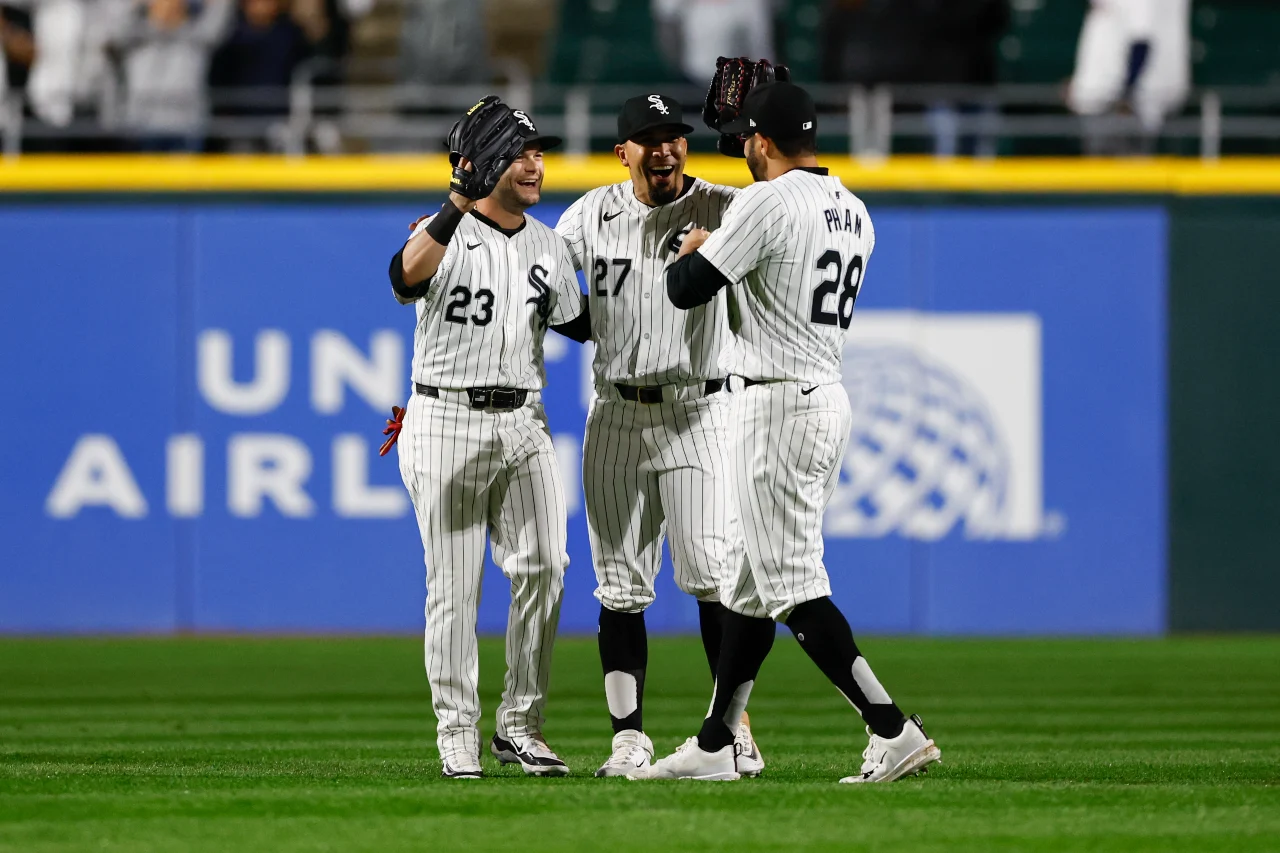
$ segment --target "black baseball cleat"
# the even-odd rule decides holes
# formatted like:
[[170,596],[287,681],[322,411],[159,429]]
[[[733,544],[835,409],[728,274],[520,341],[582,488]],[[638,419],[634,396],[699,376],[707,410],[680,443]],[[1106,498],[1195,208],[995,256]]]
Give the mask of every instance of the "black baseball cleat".
[[566,764],[552,751],[540,734],[530,735],[518,744],[495,734],[491,743],[491,752],[501,764],[519,764],[527,775],[542,776],[562,776],[569,775],[570,771]]

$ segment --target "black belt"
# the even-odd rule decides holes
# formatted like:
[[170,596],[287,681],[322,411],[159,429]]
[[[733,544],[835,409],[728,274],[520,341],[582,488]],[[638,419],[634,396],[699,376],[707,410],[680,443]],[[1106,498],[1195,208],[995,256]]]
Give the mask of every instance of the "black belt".
[[[664,402],[663,388],[673,386],[633,386],[622,384],[615,384],[616,389],[623,400],[649,405]],[[712,379],[705,382],[704,395],[711,395],[720,391],[724,385],[724,380],[718,379]]]
[[745,377],[741,377],[743,386],[744,389],[748,387],[765,384],[775,380],[762,380],[750,379]]
[[[469,396],[469,404],[474,409],[512,410],[523,407],[527,400],[529,392],[523,389],[497,388],[471,388],[463,390]],[[415,389],[418,394],[434,398],[440,398],[440,388],[415,383]]]

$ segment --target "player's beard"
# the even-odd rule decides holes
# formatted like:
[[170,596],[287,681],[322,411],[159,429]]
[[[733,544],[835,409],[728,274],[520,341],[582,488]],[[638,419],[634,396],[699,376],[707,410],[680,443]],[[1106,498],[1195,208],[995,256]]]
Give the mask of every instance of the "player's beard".
[[494,192],[496,199],[503,208],[513,213],[521,213],[525,210],[537,204],[540,200],[542,181],[541,177],[538,178],[536,186],[531,188],[520,186],[516,181],[514,175],[509,174],[499,183]]
[[651,203],[658,206],[672,202],[679,196],[683,181],[683,173],[681,168],[677,167],[671,174],[668,180],[658,184],[651,173],[646,172],[645,177],[648,186],[649,196]]
[[760,148],[755,136],[747,139],[745,146],[745,155],[748,167],[753,179],[758,182],[767,180],[767,170],[765,160],[761,153]]

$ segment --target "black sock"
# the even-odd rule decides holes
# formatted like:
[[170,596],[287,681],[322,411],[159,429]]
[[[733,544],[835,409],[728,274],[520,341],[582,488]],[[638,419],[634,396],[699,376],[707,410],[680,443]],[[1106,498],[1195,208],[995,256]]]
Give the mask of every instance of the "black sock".
[[701,636],[712,678],[714,683],[721,651],[724,628],[724,618],[728,611],[720,602],[698,600],[698,608]]
[[647,667],[647,634],[643,611],[631,613],[616,612],[601,606],[599,619],[598,644],[605,680],[605,690],[614,733],[629,729],[643,731],[642,712],[645,674]]
[[773,646],[776,626],[773,620],[748,617],[726,610],[724,616],[725,629],[719,658],[713,703],[698,735],[699,745],[705,751],[714,752],[732,743],[736,732],[729,722],[738,720],[747,703],[751,688],[762,664]]
[[785,623],[795,634],[802,648],[858,711],[872,731],[880,737],[892,738],[900,735],[906,718],[880,684],[861,655],[846,618],[828,596],[795,606]]

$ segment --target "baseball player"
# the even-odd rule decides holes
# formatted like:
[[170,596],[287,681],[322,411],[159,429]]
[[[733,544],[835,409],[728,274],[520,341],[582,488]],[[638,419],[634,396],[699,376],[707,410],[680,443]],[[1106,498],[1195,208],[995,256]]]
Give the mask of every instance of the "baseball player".
[[732,377],[729,444],[731,493],[740,524],[732,528],[730,576],[721,590],[728,612],[712,704],[698,735],[636,777],[729,780],[740,778],[734,762],[734,732],[761,665],[773,645],[775,619],[790,627],[803,649],[861,714],[871,735],[860,773],[841,782],[887,782],[922,770],[941,756],[916,715],[907,720],[876,677],[856,645],[847,621],[831,599],[821,534],[823,511],[834,490],[851,427],[851,409],[840,378],[843,343],[874,242],[874,231],[864,203],[816,163],[816,110],[808,93],[787,81],[753,87],[738,116],[718,129],[744,136],[748,166],[757,183],[739,193],[716,232],[691,231],[666,276],[668,296],[676,307],[693,311],[729,287],[738,308],[721,364]]
[[561,141],[539,133],[528,116],[491,96],[480,101],[456,126],[449,137],[454,167],[449,198],[436,215],[421,221],[389,267],[396,300],[417,306],[412,373],[414,391],[400,425],[399,469],[413,502],[424,547],[427,576],[425,658],[445,778],[481,777],[476,622],[487,532],[494,561],[512,583],[506,645],[507,673],[491,749],[501,763],[518,763],[531,775],[566,775],[569,770],[542,738],[543,708],[567,562],[565,497],[539,392],[545,382],[542,342],[548,325],[572,334],[584,306],[571,259],[556,232],[523,213],[539,200],[543,173],[542,152]]
[[[586,423],[583,459],[585,504],[600,607],[598,638],[607,704],[614,732],[610,755],[595,775],[618,776],[649,767],[654,746],[643,730],[643,702],[647,660],[646,609],[653,603],[664,537],[669,541],[677,586],[697,599],[702,638],[713,678],[719,654],[724,610],[718,590],[726,556],[728,518],[725,473],[726,408],[718,357],[726,336],[725,300],[717,297],[690,311],[677,311],[664,296],[664,270],[675,260],[681,241],[694,227],[716,228],[736,191],[684,174],[688,131],[679,101],[656,93],[627,99],[619,114],[616,156],[630,172],[629,180],[592,190],[569,207],[557,224],[577,267],[585,273],[594,353],[595,396]],[[764,766],[745,719],[734,731],[741,772],[756,776]]]

